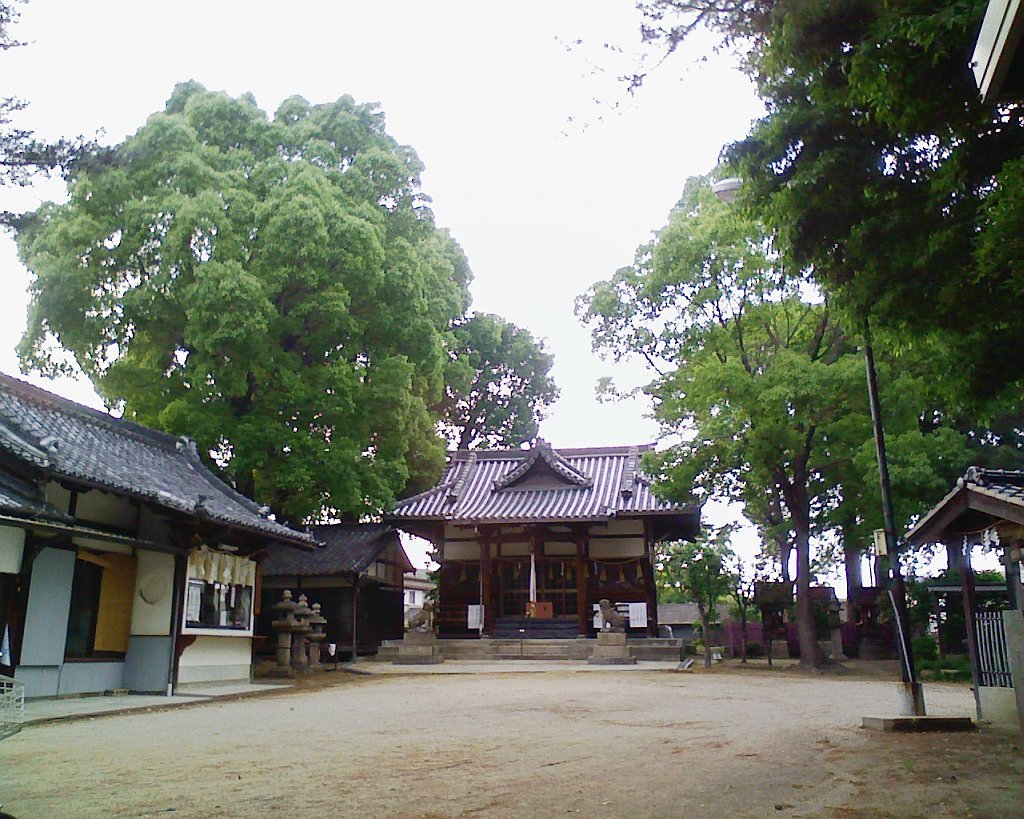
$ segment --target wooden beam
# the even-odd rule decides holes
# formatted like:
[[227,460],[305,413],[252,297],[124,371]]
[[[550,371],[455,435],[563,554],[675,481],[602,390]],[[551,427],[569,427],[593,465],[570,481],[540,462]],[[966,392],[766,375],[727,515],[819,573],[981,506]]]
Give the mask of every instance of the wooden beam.
[[493,630],[494,616],[492,601],[492,578],[491,543],[489,537],[483,535],[480,539],[480,569],[481,603],[484,607],[484,621],[483,636],[489,636]]
[[585,529],[576,533],[576,574],[577,608],[578,623],[580,636],[589,636],[589,628],[586,592],[587,588],[586,579],[586,554],[588,546],[588,533]]

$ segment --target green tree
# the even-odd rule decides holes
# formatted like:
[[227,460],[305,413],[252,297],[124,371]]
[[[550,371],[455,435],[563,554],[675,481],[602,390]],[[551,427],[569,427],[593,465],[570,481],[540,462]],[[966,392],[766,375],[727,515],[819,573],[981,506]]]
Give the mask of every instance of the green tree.
[[755,81],[768,112],[745,139],[727,151],[745,179],[752,204],[784,241],[784,249],[798,268],[809,266],[829,291],[836,306],[917,341],[939,330],[960,353],[956,374],[965,374],[970,396],[987,397],[1024,376],[1024,281],[1020,259],[1024,258],[1024,122],[1019,105],[981,103],[969,63],[986,0],[908,0],[896,4],[862,0],[737,0],[655,0],[642,3],[648,16],[644,36],[672,48],[696,26],[709,26],[741,55],[745,69]]
[[546,408],[558,398],[558,390],[549,373],[554,359],[528,331],[492,314],[476,313],[456,324],[453,330],[454,345],[449,354],[443,410],[446,438],[460,450],[481,447],[513,447],[536,436]]
[[732,554],[727,545],[731,529],[725,527],[703,535],[695,541],[665,543],[657,556],[656,567],[666,585],[679,591],[685,599],[696,603],[700,617],[704,647],[705,666],[710,667],[712,663],[710,628],[718,619],[719,600],[729,592],[731,579],[724,566]]
[[244,493],[258,498],[290,522],[325,514],[350,519],[388,507],[400,493],[425,487],[435,479],[445,451],[433,410],[443,397],[447,350],[455,345],[449,327],[466,313],[471,274],[466,259],[449,234],[436,228],[419,186],[421,165],[412,149],[390,138],[378,107],[345,97],[320,106],[292,96],[269,118],[248,94],[234,99],[193,82],[177,85],[166,107],[114,150],[112,162],[74,170],[66,206],[44,205],[18,232],[20,254],[34,276],[28,327],[19,351],[24,365],[52,373],[68,366],[68,356],[89,376],[106,402],[138,422],[195,437]]
[[862,363],[836,323],[827,304],[806,299],[800,278],[789,276],[760,225],[716,200],[706,179],[691,179],[670,221],[653,245],[642,247],[634,264],[593,287],[579,303],[579,312],[591,327],[596,346],[616,357],[640,352],[661,373],[646,390],[655,399],[655,413],[666,432],[682,439],[647,464],[658,477],[660,491],[674,500],[688,499],[692,492],[742,501],[755,523],[777,525],[757,517],[768,505],[759,502],[777,491],[797,556],[797,618],[804,665],[820,662],[809,601],[811,536],[824,503],[822,443],[835,423],[853,411],[865,412]]
[[755,605],[756,589],[756,575],[743,561],[736,553],[730,552],[727,556],[725,564],[728,580],[728,595],[732,599],[735,611],[739,618],[742,638],[741,651],[741,663],[747,663],[748,624],[751,612]]

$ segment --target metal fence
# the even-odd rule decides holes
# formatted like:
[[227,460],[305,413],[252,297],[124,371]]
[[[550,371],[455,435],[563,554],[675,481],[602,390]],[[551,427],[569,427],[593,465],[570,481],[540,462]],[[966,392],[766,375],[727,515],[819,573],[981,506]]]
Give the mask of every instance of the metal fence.
[[979,685],[989,687],[1012,687],[1011,671],[1002,615],[1001,611],[982,611],[976,614],[977,645],[979,672]]
[[19,732],[22,727],[24,716],[24,684],[12,678],[0,675],[0,740]]

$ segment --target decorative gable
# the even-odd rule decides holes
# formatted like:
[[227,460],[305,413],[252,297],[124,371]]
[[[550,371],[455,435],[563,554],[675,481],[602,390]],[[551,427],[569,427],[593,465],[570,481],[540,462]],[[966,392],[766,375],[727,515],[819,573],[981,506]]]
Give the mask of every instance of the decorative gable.
[[519,466],[494,482],[493,487],[494,492],[517,488],[525,489],[584,488],[592,486],[593,482],[592,478],[573,467],[553,449],[549,443],[542,439],[538,438]]

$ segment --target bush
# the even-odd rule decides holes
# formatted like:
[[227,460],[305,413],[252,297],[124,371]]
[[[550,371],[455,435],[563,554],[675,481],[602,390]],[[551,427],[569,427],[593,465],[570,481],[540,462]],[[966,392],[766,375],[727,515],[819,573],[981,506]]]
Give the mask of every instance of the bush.
[[748,641],[746,645],[746,653],[748,658],[757,658],[764,657],[766,653],[765,647],[762,643],[754,641]]
[[921,660],[917,665],[922,679],[932,681],[965,682],[971,682],[971,671],[969,658],[964,655],[950,655],[943,659],[929,659]]
[[938,659],[938,646],[935,638],[929,635],[923,635],[912,638],[912,649],[915,660],[929,661]]

